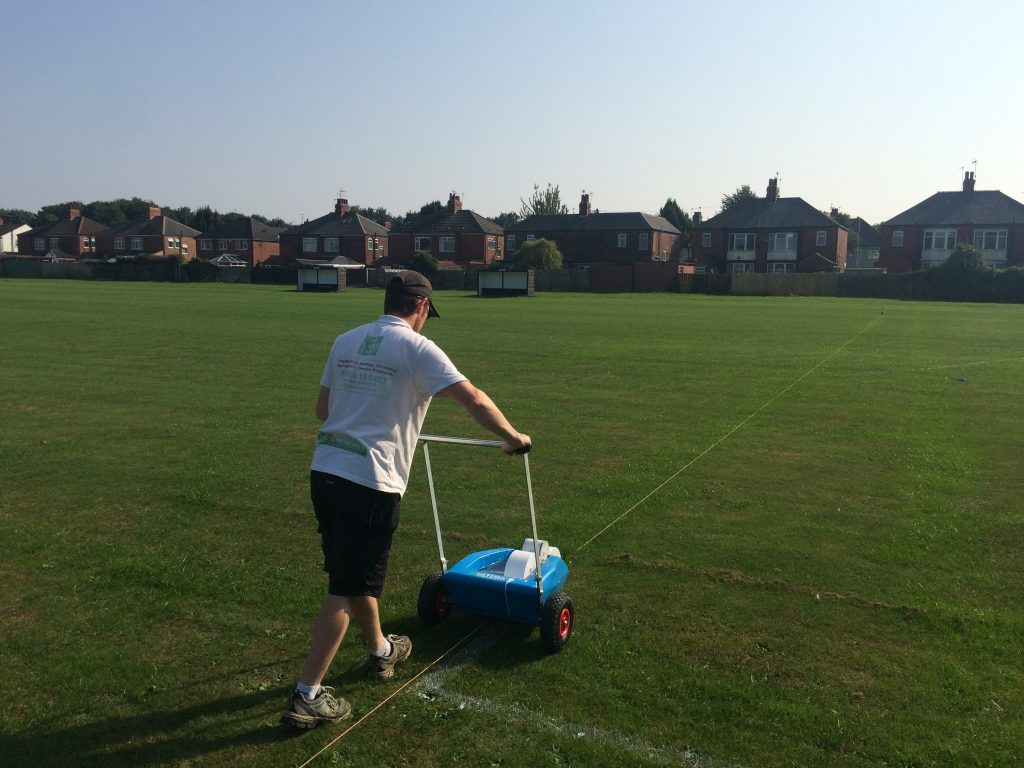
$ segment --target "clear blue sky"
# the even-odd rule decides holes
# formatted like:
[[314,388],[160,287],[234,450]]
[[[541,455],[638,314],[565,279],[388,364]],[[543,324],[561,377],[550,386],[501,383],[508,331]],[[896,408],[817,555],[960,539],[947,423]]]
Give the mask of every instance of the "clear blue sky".
[[895,215],[936,191],[959,189],[963,166],[977,170],[978,189],[997,189],[1024,201],[1023,2],[957,2],[658,2],[346,2],[335,0],[86,3],[37,0],[8,4],[0,18],[0,62],[4,99],[0,129],[0,207],[34,209],[64,200],[104,200],[138,195],[166,206],[204,206],[297,220],[329,211],[340,187],[353,204],[385,207],[398,215],[457,190],[467,207],[487,216],[518,209],[535,184],[556,183],[572,210],[584,188],[601,211],[656,211],[671,196],[687,211],[717,212],[722,196],[747,183],[762,196],[769,178],[779,173],[782,196],[800,196],[820,209],[835,206],[875,223]]

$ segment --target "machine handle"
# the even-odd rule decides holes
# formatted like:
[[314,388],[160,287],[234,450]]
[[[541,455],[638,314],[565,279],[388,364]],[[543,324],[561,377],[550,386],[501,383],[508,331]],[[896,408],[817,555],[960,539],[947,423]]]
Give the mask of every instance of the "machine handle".
[[421,434],[418,439],[423,442],[430,442],[456,444],[486,447],[501,447],[503,443],[501,441],[435,435]]

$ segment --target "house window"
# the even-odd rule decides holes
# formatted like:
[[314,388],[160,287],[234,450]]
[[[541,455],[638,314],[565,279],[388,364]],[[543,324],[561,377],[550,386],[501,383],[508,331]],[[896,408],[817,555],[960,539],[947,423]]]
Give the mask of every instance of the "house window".
[[894,247],[902,247],[904,243],[904,232],[901,230],[894,230],[891,235],[891,245]]
[[202,239],[200,242],[200,249],[208,251],[212,249],[212,240],[208,239]]
[[487,249],[493,251],[497,251],[497,237],[487,237]]
[[59,249],[60,241],[58,237],[51,237],[49,240],[51,250],[52,249]]
[[1000,251],[1005,251],[1007,247],[1007,230],[1002,229],[1000,230],[976,230],[973,237],[974,245],[977,249],[991,251],[995,250]]
[[34,238],[34,243],[33,250],[46,250],[45,238]]
[[431,237],[415,237],[415,252],[420,253],[429,253],[431,250]]
[[92,236],[87,236],[83,238],[82,245],[85,250],[91,250],[95,248],[95,238]]
[[738,262],[730,265],[730,271],[733,273],[741,273],[754,272],[754,264],[751,262]]
[[439,252],[446,253],[451,253],[455,252],[455,236],[443,236],[439,238]]
[[790,273],[795,272],[795,264],[791,262],[784,262],[782,263],[772,263],[770,266],[770,272],[775,273]]
[[731,233],[729,236],[729,251],[754,251],[755,247],[755,233]]
[[533,234],[528,234],[526,239],[529,240],[533,240],[535,239],[535,235]]
[[324,253],[338,253],[340,249],[340,239],[337,237],[324,237]]
[[627,233],[618,233],[617,238],[617,248],[625,248],[627,245]]
[[712,236],[710,232],[702,232],[702,238],[701,242],[703,248],[710,248],[712,244]]
[[509,252],[513,252],[516,247],[516,235],[512,234],[506,236],[506,250]]
[[825,246],[827,241],[827,234],[825,230],[821,230],[816,232],[816,236],[815,245],[820,247],[821,246]]
[[774,251],[796,251],[796,232],[783,232],[781,233],[769,233],[768,248],[769,252]]
[[228,249],[229,245],[227,239],[218,239],[218,249],[223,251]]
[[143,247],[141,237],[132,237],[130,242],[131,250],[141,251]]
[[956,230],[926,230],[924,233],[923,250],[950,250],[954,247],[956,238]]
[[189,249],[189,247],[187,243],[181,245],[181,251],[182,253],[187,254]]
[[119,251],[124,250],[125,246],[125,241],[123,237],[115,237],[113,243],[114,249]]
[[241,250],[247,250],[249,247],[249,241],[246,239],[236,239],[236,249]]
[[317,238],[313,237],[304,237],[302,245],[303,251],[305,253],[316,253],[317,249]]
[[640,233],[638,237],[638,251],[647,251],[649,247],[649,233]]

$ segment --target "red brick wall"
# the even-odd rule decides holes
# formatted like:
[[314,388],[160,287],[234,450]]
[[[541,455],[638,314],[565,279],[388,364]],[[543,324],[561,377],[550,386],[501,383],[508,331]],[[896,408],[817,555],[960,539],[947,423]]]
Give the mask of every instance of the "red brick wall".
[[[882,225],[881,229],[882,239],[877,267],[886,269],[891,272],[908,272],[920,269],[920,255],[922,247],[923,231],[921,227],[913,226],[904,226]],[[904,231],[903,246],[891,246],[893,231]]]

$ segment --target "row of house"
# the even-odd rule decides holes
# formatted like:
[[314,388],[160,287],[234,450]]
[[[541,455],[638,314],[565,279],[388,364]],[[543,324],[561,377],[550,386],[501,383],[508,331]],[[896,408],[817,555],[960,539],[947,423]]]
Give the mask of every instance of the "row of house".
[[[998,191],[975,191],[975,174],[967,171],[959,192],[939,192],[882,224],[880,232],[861,219],[853,219],[849,229],[799,197],[781,197],[778,178],[769,179],[765,197],[740,200],[706,221],[696,212],[688,244],[680,231],[663,217],[639,212],[615,213],[592,212],[589,193],[582,193],[577,214],[534,215],[506,228],[462,206],[460,197],[453,192],[442,210],[415,218],[398,226],[381,225],[351,210],[347,199],[338,198],[332,212],[287,229],[270,227],[254,218],[231,220],[203,233],[162,215],[159,207],[150,206],[144,219],[109,228],[85,217],[72,206],[63,220],[10,235],[20,254],[56,258],[109,258],[143,253],[249,266],[269,264],[330,264],[355,267],[408,264],[417,253],[433,254],[442,268],[482,267],[502,261],[529,240],[545,238],[555,241],[569,268],[601,263],[682,262],[698,273],[843,271],[849,268],[877,267],[896,272],[914,271],[943,261],[957,242],[971,243],[981,250],[987,263],[996,268],[1024,264],[1024,205]],[[851,228],[857,232],[858,249],[849,250]]]

